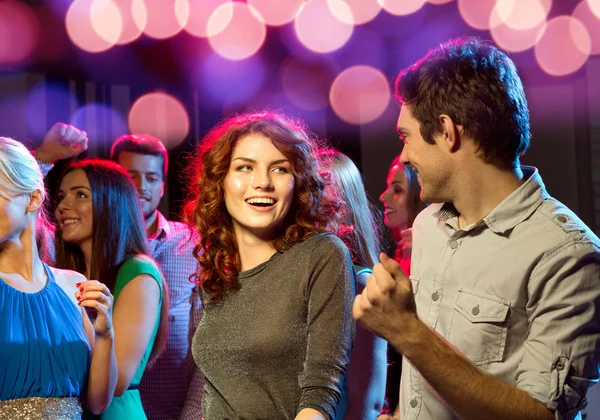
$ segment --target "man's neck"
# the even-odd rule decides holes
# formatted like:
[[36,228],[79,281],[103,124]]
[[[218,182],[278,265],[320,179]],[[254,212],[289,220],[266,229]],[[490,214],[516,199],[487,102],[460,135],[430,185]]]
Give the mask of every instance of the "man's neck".
[[510,169],[502,168],[489,164],[483,164],[471,172],[464,175],[465,182],[461,184],[457,196],[453,203],[459,214],[459,224],[460,228],[476,223],[488,214],[513,192],[520,187],[523,182],[523,174],[519,166]]
[[150,216],[145,219],[145,221],[147,237],[152,237],[157,234],[158,226],[158,210],[155,210]]

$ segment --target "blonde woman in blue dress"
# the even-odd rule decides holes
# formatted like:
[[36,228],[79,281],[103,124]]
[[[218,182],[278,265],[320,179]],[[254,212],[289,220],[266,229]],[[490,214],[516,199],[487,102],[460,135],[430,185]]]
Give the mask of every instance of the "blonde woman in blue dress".
[[[0,137],[0,379],[0,418],[21,419],[80,419],[83,406],[94,413],[102,413],[111,403],[117,380],[117,369],[113,342],[112,311],[113,296],[105,285],[95,280],[86,281],[85,277],[76,272],[49,267],[40,259],[36,243],[36,229],[45,196],[43,177],[35,160],[24,146],[15,140]],[[84,308],[95,314],[93,324]]]

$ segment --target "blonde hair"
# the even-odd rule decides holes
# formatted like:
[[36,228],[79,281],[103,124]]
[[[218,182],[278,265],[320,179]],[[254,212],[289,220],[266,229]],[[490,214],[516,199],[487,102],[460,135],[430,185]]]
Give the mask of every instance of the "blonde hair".
[[378,262],[381,249],[379,238],[380,226],[379,217],[374,217],[377,211],[368,199],[361,174],[352,160],[340,152],[334,149],[321,149],[317,154],[319,163],[330,183],[327,189],[327,195],[339,195],[339,199],[345,204],[341,211],[342,221],[336,233],[344,242],[349,249],[354,263],[362,266],[371,267]]
[[23,144],[13,139],[4,137],[0,137],[0,195],[7,199],[26,194],[31,194],[38,189],[42,195],[43,200],[46,196],[46,192],[42,173],[35,159]]

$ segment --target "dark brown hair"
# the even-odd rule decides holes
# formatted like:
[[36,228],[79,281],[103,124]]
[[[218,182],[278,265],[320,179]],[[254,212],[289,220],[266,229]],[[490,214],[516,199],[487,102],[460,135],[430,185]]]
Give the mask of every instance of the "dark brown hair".
[[[93,214],[92,229],[93,234],[92,245],[92,257],[90,271],[90,279],[100,279],[111,291],[114,291],[117,274],[122,264],[132,257],[142,253],[151,259],[151,253],[148,243],[138,196],[134,184],[126,170],[117,164],[107,160],[95,159],[87,159],[70,163],[65,169],[58,184],[59,187],[65,175],[77,169],[83,170],[87,177],[91,190]],[[78,245],[65,242],[62,237],[61,229],[56,229],[56,267],[85,273],[86,267],[83,254]],[[150,358],[150,364],[156,359],[165,346],[168,328],[169,290],[161,275],[163,295],[160,311],[160,322]]]
[[165,178],[168,170],[168,153],[162,141],[156,137],[146,134],[124,134],[116,139],[112,146],[110,153],[110,159],[118,163],[119,156],[121,152],[129,152],[139,154],[156,156],[161,158],[163,163],[163,179]]
[[202,268],[190,277],[201,286],[211,302],[217,302],[238,288],[239,255],[231,218],[224,203],[224,180],[229,170],[232,153],[237,143],[242,137],[252,134],[259,134],[271,140],[276,148],[282,152],[291,163],[295,183],[292,203],[284,221],[281,233],[273,242],[274,249],[282,253],[295,244],[316,233],[327,231],[330,224],[336,220],[339,203],[327,200],[324,194],[325,183],[319,172],[315,157],[318,146],[318,139],[307,130],[301,122],[279,113],[265,111],[235,116],[221,122],[210,130],[199,144],[188,168],[190,176],[190,197],[184,205],[184,219],[197,230],[201,238],[193,251]]
[[481,41],[476,38],[462,38],[452,40],[432,50],[424,57],[400,73],[396,81],[396,97],[400,102],[409,106],[413,115],[420,123],[421,134],[425,141],[433,143],[433,135],[442,132],[442,127],[439,118],[441,114],[448,114],[455,124],[463,127],[464,132],[478,144],[479,151],[484,161],[511,167],[517,164],[519,158],[529,146],[530,135],[529,113],[523,86],[513,62],[508,56],[492,45]]

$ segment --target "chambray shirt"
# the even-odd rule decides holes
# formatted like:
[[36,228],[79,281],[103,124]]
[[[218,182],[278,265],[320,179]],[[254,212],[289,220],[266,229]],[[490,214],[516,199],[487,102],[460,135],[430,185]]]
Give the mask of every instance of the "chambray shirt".
[[[160,267],[170,291],[169,328],[166,347],[153,366],[146,369],[139,387],[142,400],[148,419],[153,420],[179,419],[186,404],[196,405],[201,399],[201,388],[192,386],[194,376],[199,374],[191,353],[191,339],[200,319],[201,309],[201,302],[197,286],[189,280],[189,276],[196,271],[198,262],[192,255],[193,248],[198,242],[195,238],[189,241],[190,231],[185,224],[168,220],[158,211],[157,233],[149,239],[152,255]],[[201,419],[201,411],[195,410],[191,419]]]
[[[423,211],[413,225],[413,243],[410,279],[412,283],[419,317],[463,354],[473,365],[501,380],[524,391],[556,413],[555,419],[577,419],[586,403],[586,390],[599,379],[600,346],[600,241],[578,217],[564,205],[549,196],[536,169],[522,166],[525,182],[485,217],[475,224],[462,228],[458,228],[458,213],[451,204],[433,204]],[[401,418],[405,420],[420,419],[453,419],[457,418],[409,362],[404,357],[400,395]]]

